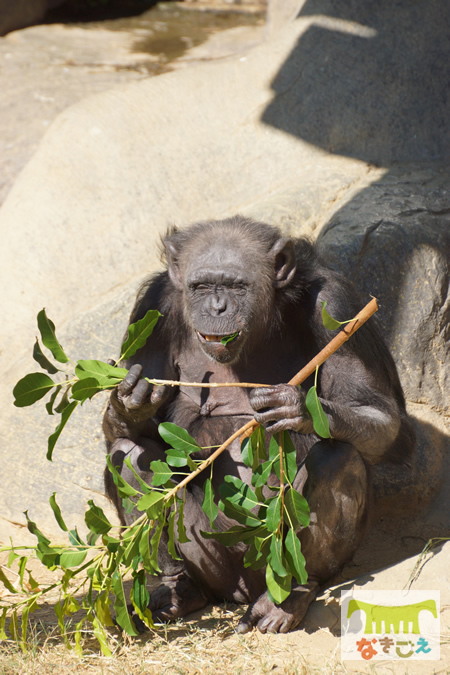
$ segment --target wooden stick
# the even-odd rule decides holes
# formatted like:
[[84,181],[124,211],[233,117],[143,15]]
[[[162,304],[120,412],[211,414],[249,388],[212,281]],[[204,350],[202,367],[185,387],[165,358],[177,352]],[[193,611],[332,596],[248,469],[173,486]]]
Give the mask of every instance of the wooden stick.
[[232,387],[249,388],[269,387],[273,385],[268,384],[241,382],[236,382],[216,383],[218,382],[209,383],[189,382],[170,380],[143,378],[148,382],[156,386],[161,386],[165,385],[170,386],[181,386],[207,388]]
[[[342,329],[326,346],[303,368],[289,381],[289,384],[298,385],[308,378],[311,374],[315,372],[316,368],[322,364],[346,341],[378,310],[377,298],[373,298],[348,324],[346,324]],[[208,458],[194,471],[184,479],[166,495],[164,501],[167,501],[205,469],[209,467],[222,452],[236,439],[241,437],[241,441],[252,434],[254,430],[259,424],[253,419],[240,428],[231,436]]]

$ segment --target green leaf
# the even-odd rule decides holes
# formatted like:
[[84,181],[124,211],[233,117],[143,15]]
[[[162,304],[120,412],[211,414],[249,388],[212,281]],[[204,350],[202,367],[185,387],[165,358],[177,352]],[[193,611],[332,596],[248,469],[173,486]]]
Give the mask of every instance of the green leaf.
[[326,300],[321,302],[322,308],[322,320],[324,327],[330,330],[335,330],[339,328],[343,324],[348,323],[348,321],[341,322],[336,320],[330,316],[325,308],[327,304]]
[[238,525],[234,525],[226,531],[222,532],[207,532],[201,531],[202,537],[206,539],[212,539],[216,540],[225,546],[232,546],[238,543],[247,541],[264,532],[265,528],[260,524],[255,527],[247,527]]
[[112,366],[102,361],[96,360],[79,360],[75,368],[75,373],[80,380],[94,378],[100,385],[112,384],[116,384],[124,379],[128,372],[128,369]]
[[[20,558],[18,565],[18,570],[20,586],[23,591],[25,590],[24,587],[24,577],[26,569],[26,565],[28,561],[28,557],[24,556]],[[31,576],[31,574],[28,570],[28,575]]]
[[219,493],[223,499],[238,505],[244,509],[249,510],[258,506],[259,506],[259,502],[253,490],[237,476],[227,475],[224,478],[224,483],[219,486]]
[[107,590],[99,594],[96,599],[94,606],[95,612],[100,622],[103,626],[107,626],[111,627],[114,626],[110,610],[109,603],[109,594]]
[[175,532],[175,525],[176,511],[171,511],[168,521],[168,549],[169,553],[174,560],[181,560],[177,553],[176,549]]
[[141,534],[144,526],[139,526],[135,532],[133,537],[128,541],[127,545],[123,554],[123,563],[127,566],[131,564],[135,557],[139,555],[140,534]]
[[61,553],[59,564],[63,569],[77,567],[83,563],[87,555],[87,550],[82,550],[72,551],[68,550]]
[[122,499],[122,506],[126,514],[131,514],[134,508],[135,508],[135,504],[130,498],[126,497]]
[[72,387],[72,398],[83,403],[85,400],[90,399],[96,394],[100,392],[114,387],[115,383],[108,382],[108,384],[99,384],[95,378],[88,378],[76,381]]
[[265,439],[265,432],[264,427],[258,426],[254,431],[251,436],[252,445],[256,456],[259,461],[264,461],[267,459],[267,455]]
[[247,510],[242,508],[241,506],[226,499],[218,502],[219,509],[223,511],[228,517],[244,525],[251,527],[257,527],[261,525],[261,520],[256,516]]
[[266,567],[266,581],[269,598],[277,604],[281,604],[290,594],[292,577],[290,574],[283,577],[279,576],[271,567],[269,562]]
[[157,525],[154,530],[154,532],[150,540],[151,554],[150,560],[152,566],[157,573],[162,573],[158,565],[158,550],[161,537],[164,526],[164,522],[162,519]]
[[56,426],[55,432],[48,437],[48,449],[46,457],[50,461],[52,460],[52,456],[53,450],[59,437],[63,430],[68,420],[75,409],[78,405],[78,401],[72,401],[63,411],[61,415],[61,420],[57,427]]
[[151,491],[151,487],[141,478],[134,468],[129,457],[124,458],[124,463],[128,468],[134,475],[144,493],[147,493]]
[[18,591],[13,587],[11,583],[8,579],[1,567],[0,568],[0,580],[8,591],[11,593],[16,594]]
[[244,566],[254,569],[259,569],[265,566],[270,552],[270,542],[273,536],[268,536],[269,534],[266,528],[260,528],[261,530],[260,536],[255,536],[244,556]]
[[186,530],[184,522],[184,507],[185,503],[184,498],[179,502],[178,517],[177,525],[178,533],[178,543],[186,543],[191,542],[187,536]]
[[17,610],[15,610],[11,613],[9,629],[11,634],[12,639],[16,642],[19,642],[19,636],[18,617]]
[[68,529],[62,517],[61,513],[60,508],[57,503],[55,498],[56,492],[53,493],[49,500],[50,505],[54,513],[57,522],[59,526],[62,530],[67,532]]
[[71,390],[71,385],[68,385],[65,390],[58,405],[55,407],[54,411],[59,414],[62,413],[65,408],[69,405],[70,405],[69,395]]
[[173,423],[167,422],[159,425],[158,427],[158,431],[163,440],[174,448],[183,452],[188,455],[193,452],[197,452],[201,451],[201,447],[196,442],[188,433],[186,430]]
[[319,436],[323,438],[332,438],[330,432],[328,420],[317,395],[317,388],[314,384],[308,391],[305,400],[306,407],[312,418],[314,429]]
[[203,486],[204,495],[204,499],[202,505],[202,509],[209,519],[212,528],[214,520],[218,517],[218,510],[217,506],[214,501],[214,492],[210,477],[205,482]]
[[76,623],[75,627],[75,631],[74,635],[75,639],[75,646],[74,650],[77,656],[81,658],[83,656],[83,652],[81,644],[81,630],[83,625],[86,620],[85,616],[84,618],[77,623]]
[[137,503],[137,507],[139,511],[145,511],[149,519],[152,520],[157,519],[162,512],[164,508],[164,493],[157,491],[153,491],[149,493],[142,496]]
[[28,575],[28,582],[30,585],[33,591],[37,589],[39,587],[39,583],[36,581],[34,579],[31,573],[27,569]]
[[106,633],[98,618],[94,617],[92,620],[93,632],[99,644],[102,655],[108,657],[112,657],[112,653],[108,645],[108,641]]
[[33,404],[45,396],[52,388],[56,386],[52,379],[48,375],[38,372],[36,373],[32,373],[27,375],[16,384],[13,390],[13,394],[15,398],[14,403],[15,407],[25,407]]
[[20,645],[23,653],[27,651],[27,640],[28,618],[30,607],[26,606],[22,609],[21,624],[21,636]]
[[177,468],[187,466],[189,467],[191,471],[195,471],[197,467],[195,463],[185,451],[173,448],[169,448],[166,452],[166,459],[168,464],[173,467]]
[[149,628],[153,628],[152,614],[148,607],[149,599],[149,595],[146,586],[145,570],[140,570],[134,578],[131,595],[131,600],[134,608],[139,617]]
[[289,432],[285,431],[282,433],[283,439],[284,465],[285,474],[289,482],[292,483],[297,475],[297,454],[296,449],[294,445],[290,436]]
[[245,437],[241,445],[241,452],[242,460],[245,465],[249,467],[253,467],[254,460],[254,456],[253,449],[250,437]]
[[279,448],[278,439],[274,436],[272,436],[270,440],[269,449],[269,459],[273,461],[279,459]]
[[74,546],[85,546],[85,544],[79,535],[77,530],[75,527],[75,529],[68,531],[68,535],[70,543]]
[[61,363],[67,363],[69,359],[64,352],[59,342],[56,337],[55,330],[55,326],[51,320],[46,316],[45,308],[39,312],[37,317],[38,327],[40,331],[43,345],[50,350],[56,360]]
[[172,477],[173,473],[169,467],[168,464],[160,460],[156,460],[150,463],[150,469],[153,473],[152,481],[152,485],[155,486],[165,485],[170,478]]
[[253,472],[259,467],[261,461],[265,461],[267,458],[265,443],[265,436],[264,427],[258,426],[252,433],[250,437],[245,437],[241,445],[241,453],[244,464],[252,468]]
[[308,577],[305,566],[305,559],[301,551],[301,545],[297,536],[293,530],[289,528],[285,540],[285,556],[289,565],[289,569],[299,584],[306,584]]
[[102,535],[102,542],[107,548],[111,553],[116,553],[118,550],[120,546],[121,542],[120,540],[107,534],[103,534],[105,535]]
[[139,541],[139,553],[142,559],[142,564],[144,569],[150,574],[154,574],[154,569],[151,560],[150,535],[150,529],[151,525],[150,522],[147,522],[144,527],[141,534]]
[[239,336],[239,332],[237,332],[223,337],[220,341],[222,345],[225,345],[232,341]]
[[33,357],[36,362],[45,370],[50,374],[56,374],[60,369],[55,366],[44,354],[41,349],[38,339],[36,337],[36,341],[33,350]]
[[106,534],[112,527],[112,525],[104,513],[102,509],[93,502],[93,500],[88,500],[88,504],[90,507],[85,515],[85,521],[87,526],[90,531],[96,534]]
[[1,607],[0,609],[1,613],[0,618],[0,641],[7,640],[7,635],[5,631],[6,619],[8,608],[4,607],[1,612]]
[[282,539],[274,535],[270,539],[270,554],[268,560],[269,561],[273,571],[279,576],[282,577],[288,575],[288,571],[286,570],[283,552],[283,543]]
[[281,516],[281,498],[279,494],[278,496],[272,499],[269,504],[267,509],[266,520],[266,525],[268,530],[272,532],[276,532],[280,526]]
[[128,612],[127,604],[124,592],[122,578],[116,570],[112,576],[112,589],[115,595],[114,608],[116,615],[116,620],[120,627],[129,635],[134,636],[138,635],[138,632]]
[[259,465],[253,473],[252,478],[252,483],[255,488],[261,487],[266,484],[269,476],[271,472],[274,460],[268,460]]
[[286,523],[295,530],[297,530],[301,527],[308,527],[310,520],[310,512],[308,504],[305,498],[298,492],[294,488],[290,488],[285,492],[284,501],[285,510],[290,518],[285,518]]
[[11,566],[16,559],[20,557],[18,554],[16,554],[14,550],[11,550],[8,556],[8,561],[7,563],[8,567],[12,567]]
[[[58,395],[62,387],[62,385],[57,385],[49,400],[45,405],[47,412],[49,415],[53,415],[53,406]],[[56,409],[54,411],[58,412]]]
[[137,607],[143,614],[147,610],[149,602],[150,597],[148,591],[146,587],[146,576],[144,570],[140,570],[134,577],[133,581],[132,590],[132,600],[135,607]]
[[43,543],[50,544],[50,540],[39,530],[34,522],[30,520],[28,515],[28,511],[25,511],[24,514],[26,518],[27,522],[27,527],[31,534],[37,537],[39,543]]
[[162,316],[158,310],[149,310],[143,318],[135,323],[129,326],[127,338],[122,346],[121,351],[120,361],[124,361],[134,355],[138,350],[144,346],[148,338],[152,333],[155,326],[160,316]]
[[139,494],[137,490],[130,485],[125,480],[120,474],[116,467],[112,463],[110,455],[106,455],[106,460],[108,468],[112,475],[114,483],[118,489],[118,493],[121,498],[131,497],[135,496]]

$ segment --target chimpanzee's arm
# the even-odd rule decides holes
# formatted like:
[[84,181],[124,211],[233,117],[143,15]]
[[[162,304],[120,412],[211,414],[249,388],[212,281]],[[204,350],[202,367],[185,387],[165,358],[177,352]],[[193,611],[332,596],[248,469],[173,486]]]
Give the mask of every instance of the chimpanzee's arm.
[[[398,435],[401,423],[401,412],[394,396],[377,391],[373,377],[368,373],[360,362],[354,362],[350,359],[339,359],[335,357],[332,365],[324,369],[318,389],[320,401],[328,419],[331,436],[337,440],[351,443],[369,463],[378,463],[388,451]],[[306,408],[305,403],[306,392],[299,388],[289,385],[279,385],[269,388],[253,389],[250,395],[250,402],[255,412],[255,419],[273,433],[284,430],[291,430],[306,434],[314,433],[311,417]]]

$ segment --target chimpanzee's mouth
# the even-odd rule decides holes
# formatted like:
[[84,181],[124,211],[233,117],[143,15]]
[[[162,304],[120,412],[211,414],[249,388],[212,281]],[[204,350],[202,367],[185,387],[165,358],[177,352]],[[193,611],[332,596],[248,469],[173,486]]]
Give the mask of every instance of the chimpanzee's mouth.
[[217,335],[203,334],[197,331],[198,336],[202,342],[215,343],[219,343],[225,346],[229,343],[235,340],[240,336],[241,332],[236,332],[231,334],[223,335]]

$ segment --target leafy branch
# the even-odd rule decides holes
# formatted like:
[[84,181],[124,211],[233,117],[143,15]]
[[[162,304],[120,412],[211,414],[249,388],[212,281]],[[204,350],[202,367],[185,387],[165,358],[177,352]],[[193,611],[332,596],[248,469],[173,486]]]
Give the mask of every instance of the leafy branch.
[[[82,609],[85,615],[74,625],[75,652],[82,654],[81,631],[85,624],[90,625],[104,655],[111,655],[106,628],[113,625],[110,603],[112,595],[116,624],[129,635],[137,635],[140,622],[152,627],[146,576],[159,573],[157,555],[163,528],[167,531],[169,553],[177,560],[179,551],[177,545],[189,542],[183,520],[187,483],[210,466],[211,474],[205,481],[202,508],[209,519],[213,531],[200,533],[206,538],[214,538],[228,547],[242,541],[247,547],[243,564],[256,570],[265,566],[268,592],[274,602],[280,603],[289,595],[293,578],[300,584],[306,583],[307,575],[297,531],[309,524],[309,509],[305,498],[292,487],[297,471],[295,447],[287,431],[271,438],[267,448],[264,430],[253,420],[238,430],[204,461],[196,460],[193,455],[203,450],[185,430],[172,423],[162,423],[158,431],[168,446],[165,461],[157,460],[151,463],[151,486],[143,481],[126,458],[124,463],[134,473],[139,489],[130,485],[107,456],[107,463],[125,510],[130,513],[134,508],[141,514],[130,527],[120,528],[111,524],[101,508],[89,500],[85,520],[89,534],[83,541],[76,528],[69,531],[53,493],[50,502],[56,521],[69,540],[67,546],[55,546],[26,515],[28,529],[38,539],[34,547],[2,547],[0,552],[9,552],[7,570],[17,563],[16,584],[0,566],[0,580],[7,592],[18,599],[9,602],[0,597],[0,639],[6,639],[6,618],[10,616],[9,633],[26,649],[28,615],[37,609],[42,597],[50,592],[59,591],[59,601],[54,607],[61,633],[70,648],[64,618]],[[54,446],[74,409],[97,393],[117,386],[127,373],[126,369],[93,360],[74,363],[67,357],[56,337],[54,325],[42,310],[37,317],[42,345],[49,350],[57,364],[48,359],[37,338],[32,356],[47,373],[33,373],[20,380],[14,389],[15,403],[18,407],[31,405],[52,392],[46,407],[48,414],[61,414],[60,422],[49,438],[47,457],[51,459]],[[307,393],[306,404],[313,420],[316,433],[329,438],[328,423],[317,395],[317,368],[378,309],[374,298],[316,357],[291,380],[290,384],[298,385],[316,371],[315,385]],[[243,463],[252,469],[251,486],[234,476],[225,476],[217,501],[212,484],[213,461],[235,440],[240,437]],[[130,326],[119,361],[130,357],[145,344],[161,314],[151,309],[142,320]],[[30,556],[37,557],[49,570],[61,572],[59,580],[45,586],[36,583],[27,567]],[[225,532],[213,530],[219,510],[238,523]],[[130,613],[123,586],[123,578],[131,574],[132,584],[130,599],[135,619]],[[278,477],[278,487],[267,484],[272,473]],[[227,386],[265,386],[246,383],[227,383]],[[156,384],[180,384],[161,380],[148,380]],[[190,383],[204,388],[206,383]],[[75,595],[82,593],[81,604]],[[59,373],[59,381],[50,377]],[[75,367],[70,373],[67,363]]]

